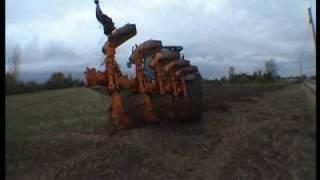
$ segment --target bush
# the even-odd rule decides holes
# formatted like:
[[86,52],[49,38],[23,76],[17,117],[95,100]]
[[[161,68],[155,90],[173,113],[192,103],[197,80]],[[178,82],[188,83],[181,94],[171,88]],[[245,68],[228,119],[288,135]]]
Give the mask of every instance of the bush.
[[56,72],[58,73],[53,73],[49,80],[45,83],[41,84],[36,82],[37,81],[19,82],[17,79],[12,73],[6,73],[5,80],[6,82],[5,95],[9,95],[27,93],[36,92],[44,90],[58,89],[74,87],[79,87],[84,86],[84,84],[82,80],[76,79],[73,80],[71,75],[69,74],[67,78],[62,72]]

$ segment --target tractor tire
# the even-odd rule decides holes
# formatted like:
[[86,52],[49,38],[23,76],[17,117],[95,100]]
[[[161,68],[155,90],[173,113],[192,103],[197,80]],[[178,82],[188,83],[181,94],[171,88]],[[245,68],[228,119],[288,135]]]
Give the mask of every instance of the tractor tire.
[[202,88],[201,83],[202,79],[200,74],[194,74],[194,78],[191,80],[186,80],[187,92],[188,97],[191,102],[192,110],[191,114],[188,119],[189,122],[195,122],[200,120],[202,115]]
[[144,106],[141,95],[135,92],[132,92],[128,90],[125,90],[121,92],[121,96],[124,110],[127,114],[134,127],[139,128],[144,126],[144,122],[142,121],[143,117]]
[[[153,106],[155,115],[159,118],[160,125],[171,121],[182,122],[196,122],[200,121],[202,114],[202,90],[201,83],[202,79],[200,74],[194,74],[192,78],[186,80],[187,97],[174,97],[171,95],[165,95],[161,96],[156,94],[150,96]],[[126,112],[134,128],[135,127],[142,127],[146,125],[144,118],[143,113],[145,109],[143,101],[141,95],[135,92],[132,92],[128,90],[124,90],[119,92],[122,99],[124,111]],[[91,88],[100,93],[105,92],[103,88]],[[110,105],[109,112],[112,110]]]

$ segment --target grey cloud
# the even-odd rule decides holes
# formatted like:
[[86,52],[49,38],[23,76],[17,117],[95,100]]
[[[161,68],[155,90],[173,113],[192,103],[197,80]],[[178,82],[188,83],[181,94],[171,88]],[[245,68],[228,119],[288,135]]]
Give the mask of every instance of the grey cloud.
[[86,7],[86,6],[90,4],[94,7],[88,0],[87,3],[70,1],[60,0],[31,0],[27,1],[17,0],[9,0],[5,2],[6,17],[5,15],[6,23],[15,24],[17,23],[31,21],[35,19],[37,20],[50,21],[61,18],[65,12],[71,9],[75,10],[78,9],[82,9]]
[[[117,27],[129,22],[137,24],[138,34],[133,38],[117,49],[117,60],[124,71],[132,74],[132,69],[127,69],[125,65],[131,50],[131,46],[149,39],[161,39],[164,45],[183,45],[186,59],[190,59],[192,63],[198,65],[204,76],[216,78],[226,75],[229,66],[234,66],[238,71],[249,72],[264,68],[264,60],[274,58],[278,64],[280,74],[295,74],[295,59],[302,56],[305,69],[309,76],[315,72],[314,62],[315,58],[311,35],[308,30],[305,16],[308,0],[275,0],[263,1],[249,0],[245,1],[241,0],[221,0],[205,1],[187,0],[183,2],[174,0],[164,2],[155,0],[147,2],[140,0],[133,1],[101,1],[103,10],[112,17]],[[80,13],[89,10],[92,14],[89,24],[85,21],[78,26],[72,27],[75,35],[67,43],[65,39],[57,39],[53,42],[41,39],[38,45],[31,46],[26,55],[25,63],[30,63],[30,70],[35,61],[44,65],[33,66],[38,68],[61,69],[76,71],[82,71],[87,66],[97,66],[101,61],[101,47],[103,43],[100,39],[103,33],[94,17],[94,4],[90,1],[81,1],[74,3],[60,0],[56,1],[49,1],[50,5],[34,0],[27,4],[24,11],[29,13],[25,15],[19,12],[13,15],[14,9],[12,5],[7,8],[8,24],[12,23],[19,27],[19,23],[25,23],[30,19],[35,19],[40,22],[54,19],[58,23],[59,18],[68,12],[76,9]],[[9,38],[12,42],[15,39],[12,34]],[[37,9],[33,13],[31,9]]]
[[44,54],[44,58],[47,59],[57,59],[61,58],[66,59],[75,60],[80,58],[80,55],[75,52],[74,51],[71,47],[67,47],[61,43],[57,42],[52,42],[48,44],[43,51],[45,52]]
[[[87,64],[90,64],[90,62],[95,62],[102,61],[102,57],[95,52],[89,52],[85,53],[77,52],[71,47],[66,45],[62,42],[49,42],[40,46],[36,38],[34,40],[28,43],[28,44],[21,48],[21,63],[20,67],[22,72],[30,71],[31,72],[42,72],[65,71],[80,71],[84,70]],[[10,46],[12,47],[7,47],[7,57],[12,53],[12,49],[15,46]]]

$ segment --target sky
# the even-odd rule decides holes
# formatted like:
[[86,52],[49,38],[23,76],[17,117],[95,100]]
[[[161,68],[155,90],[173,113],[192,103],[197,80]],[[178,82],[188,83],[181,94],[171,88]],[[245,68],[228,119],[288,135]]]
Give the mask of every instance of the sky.
[[[203,77],[211,79],[227,76],[229,67],[233,65],[236,73],[251,73],[259,69],[264,70],[264,62],[271,58],[275,60],[278,68],[278,73],[282,76],[299,76],[299,58],[302,62],[302,70],[305,75],[315,75],[315,51],[312,35],[307,23],[307,8],[311,6],[314,19],[316,12],[316,0],[270,0],[266,1],[258,0],[169,0],[165,1],[159,0],[124,0],[120,1],[112,0],[99,0],[102,11],[112,18],[117,28],[129,23],[137,24],[137,35],[126,42],[117,49],[116,58],[123,72],[130,75],[134,75],[134,68],[128,69],[126,63],[131,52],[131,47],[150,39],[161,40],[163,45],[183,45],[185,58],[198,67]],[[87,67],[99,68],[103,60],[101,49],[106,39],[102,27],[96,19],[94,0],[67,1],[63,0],[30,0],[26,1],[18,0],[6,0],[5,10],[6,32],[6,70],[10,65],[10,58],[14,47],[19,47],[21,52],[20,79],[25,80],[36,80],[43,81],[47,79],[51,73],[59,71],[83,78],[83,73]]]

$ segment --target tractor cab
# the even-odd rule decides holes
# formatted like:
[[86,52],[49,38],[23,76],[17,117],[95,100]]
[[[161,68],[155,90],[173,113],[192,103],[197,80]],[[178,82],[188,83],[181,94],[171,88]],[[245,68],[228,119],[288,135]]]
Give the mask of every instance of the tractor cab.
[[183,54],[181,57],[180,53],[183,49],[183,47],[181,46],[162,46],[162,42],[159,40],[148,40],[137,46],[132,48],[132,53],[130,57],[129,58],[129,62],[127,63],[127,67],[130,68],[133,63],[133,54],[136,48],[140,49],[142,53],[144,58],[143,63],[143,70],[146,78],[151,81],[154,80],[155,80],[155,74],[153,69],[149,66],[153,57],[160,51],[168,52],[166,51],[176,52],[176,58],[177,60],[182,59],[184,59]]
[[[150,54],[150,55],[145,57],[144,60],[144,64],[143,69],[147,79],[150,80],[155,80],[155,74],[153,69],[149,66],[152,59],[155,54]],[[162,46],[161,49],[161,51],[173,51],[177,53],[178,53],[178,54],[181,60],[182,58],[183,60],[183,56],[181,57],[180,53],[183,49],[183,47],[181,46]]]
[[174,51],[180,53],[183,49],[183,47],[181,46],[162,46],[161,50],[162,49],[163,50]]

